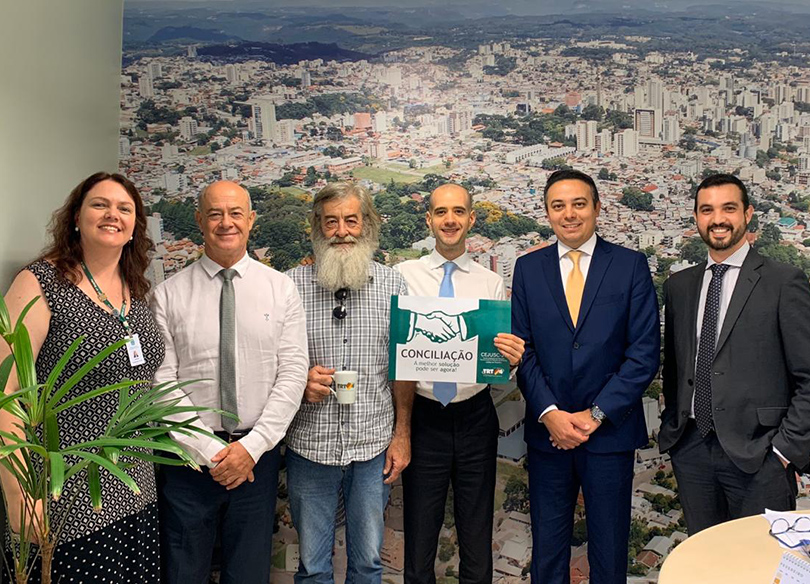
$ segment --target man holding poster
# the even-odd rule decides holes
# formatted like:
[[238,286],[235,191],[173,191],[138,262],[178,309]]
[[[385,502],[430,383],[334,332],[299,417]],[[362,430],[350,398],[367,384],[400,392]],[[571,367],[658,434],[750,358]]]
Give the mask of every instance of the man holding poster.
[[[410,584],[435,584],[434,566],[449,484],[453,486],[455,520],[460,550],[459,583],[464,584],[488,584],[492,582],[492,558],[491,545],[498,432],[499,424],[487,383],[459,383],[446,382],[419,382],[413,406],[411,434],[411,464],[403,473],[405,552],[405,583]],[[506,300],[502,277],[473,261],[466,252],[465,239],[476,218],[470,194],[460,185],[444,184],[431,194],[426,221],[436,240],[436,248],[430,255],[395,266],[404,276],[412,296],[454,298],[460,313],[454,314],[436,310],[428,312],[413,310],[407,314],[409,322],[403,327],[409,340],[420,335],[435,345],[423,351],[441,359],[442,343],[455,338],[466,341],[476,336],[484,337],[480,315],[487,315],[477,299]],[[476,341],[490,343],[515,367],[523,355],[523,341],[509,332]],[[474,353],[461,350],[448,350],[450,361],[463,361]]]

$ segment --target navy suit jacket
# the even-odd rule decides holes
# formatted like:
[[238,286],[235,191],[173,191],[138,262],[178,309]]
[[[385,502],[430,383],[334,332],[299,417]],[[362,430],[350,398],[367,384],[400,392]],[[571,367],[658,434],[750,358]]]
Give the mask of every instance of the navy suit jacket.
[[629,451],[647,444],[648,438],[641,402],[642,395],[658,371],[660,356],[660,325],[657,299],[645,255],[598,239],[586,279],[577,328],[573,326],[566,301],[560,271],[557,244],[520,257],[515,266],[512,295],[512,330],[526,342],[525,353],[517,374],[518,384],[527,402],[525,439],[530,447],[547,452],[556,451],[549,439],[549,432],[538,420],[541,413],[553,403],[566,412],[582,411],[596,404],[608,417],[581,448],[600,453]]

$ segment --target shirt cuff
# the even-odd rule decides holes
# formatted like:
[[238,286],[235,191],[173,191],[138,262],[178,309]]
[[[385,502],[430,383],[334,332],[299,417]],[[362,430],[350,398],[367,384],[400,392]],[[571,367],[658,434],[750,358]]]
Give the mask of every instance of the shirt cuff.
[[244,447],[255,463],[257,463],[262,455],[269,449],[269,445],[263,436],[254,430],[250,432],[238,441]]
[[201,467],[206,466],[213,469],[217,463],[212,462],[212,458],[226,446],[218,440],[200,434],[197,439],[197,443],[198,449],[189,445],[180,444],[192,457]]
[[790,464],[790,460],[785,457],[775,446],[771,446],[773,451],[784,463],[789,464]]
[[542,417],[546,414],[551,411],[555,411],[559,409],[556,405],[557,404],[553,404],[549,406],[544,410],[543,411],[538,418],[538,423],[543,423],[542,421]]

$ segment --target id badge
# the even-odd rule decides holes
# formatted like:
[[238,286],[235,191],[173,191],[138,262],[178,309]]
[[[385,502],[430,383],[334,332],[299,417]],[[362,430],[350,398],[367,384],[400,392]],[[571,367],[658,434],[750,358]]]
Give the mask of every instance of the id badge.
[[145,360],[138,334],[133,334],[128,341],[126,345],[129,361],[131,366],[138,366],[144,364]]

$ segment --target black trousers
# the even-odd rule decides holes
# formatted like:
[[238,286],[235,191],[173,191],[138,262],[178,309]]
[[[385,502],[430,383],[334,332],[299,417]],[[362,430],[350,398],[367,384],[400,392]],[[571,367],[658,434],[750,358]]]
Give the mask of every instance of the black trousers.
[[436,584],[435,566],[438,540],[443,521],[448,488],[452,483],[454,499],[454,514],[460,553],[459,584],[491,584],[493,571],[492,558],[492,532],[498,432],[499,426],[496,412],[489,391],[485,389],[467,400],[443,407],[439,402],[417,395],[413,406],[411,435],[412,459],[403,476],[404,529],[405,533],[405,583],[410,584]]
[[201,473],[186,467],[161,466],[158,475],[158,490],[162,570],[162,583],[167,584],[208,584],[214,547],[218,531],[221,537],[222,549],[221,584],[268,584],[272,555],[272,542],[280,458],[279,445],[272,450],[264,453],[253,469],[255,479],[253,483],[247,481],[230,491],[216,482],[204,466]]
[[755,473],[744,473],[727,456],[714,432],[702,438],[694,421],[690,421],[681,438],[669,451],[678,485],[679,496],[690,535],[717,524],[730,520],[763,513],[766,507],[776,511],[795,510],[798,487],[793,466],[784,467],[778,457],[771,449],[767,454],[760,469]]

